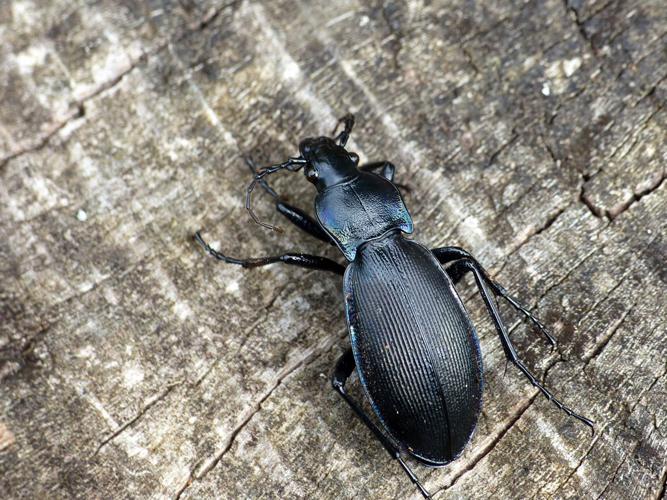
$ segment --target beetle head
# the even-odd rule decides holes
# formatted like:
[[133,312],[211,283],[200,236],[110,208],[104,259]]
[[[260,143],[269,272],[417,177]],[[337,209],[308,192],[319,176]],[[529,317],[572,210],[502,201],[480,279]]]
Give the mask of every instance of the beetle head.
[[299,146],[301,157],[305,159],[307,163],[304,167],[304,173],[307,179],[320,191],[355,177],[358,173],[357,166],[359,159],[357,153],[349,152],[332,138],[321,136],[323,137],[308,138],[302,141]]

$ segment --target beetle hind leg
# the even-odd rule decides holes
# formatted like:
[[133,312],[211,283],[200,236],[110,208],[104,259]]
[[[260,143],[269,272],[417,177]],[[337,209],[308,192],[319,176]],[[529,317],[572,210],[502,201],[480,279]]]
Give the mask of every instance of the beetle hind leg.
[[[537,318],[515,298],[508,293],[506,289],[491,279],[487,272],[475,258],[470,253],[463,249],[458,247],[442,247],[431,250],[442,265],[457,260],[464,260],[468,262],[479,271],[485,281],[491,288],[494,293],[507,301],[514,309],[518,311],[531,321],[536,328],[542,333],[554,348],[556,344],[556,340],[549,332],[541,321]],[[458,283],[464,274],[471,270],[469,267],[461,266],[452,266],[447,271],[454,283]]]
[[594,433],[594,423],[589,419],[575,412],[556,398],[547,388],[543,386],[519,358],[513,345],[510,339],[509,334],[501,318],[497,307],[489,290],[486,285],[486,280],[483,271],[472,261],[464,259],[454,263],[447,271],[455,275],[471,271],[475,278],[478,288],[493,321],[496,329],[500,337],[501,343],[508,359],[511,362],[526,376],[533,386],[537,387],[545,397],[568,415],[580,421],[591,428]]
[[345,387],[345,383],[354,370],[355,363],[352,350],[348,349],[341,357],[337,363],[332,379],[332,384],[334,388],[362,421],[373,433],[393,459],[397,460],[412,482],[426,499],[431,499],[432,497],[415,475],[411,468],[404,462],[398,449],[387,437],[373,422],[360,406],[347,393]]

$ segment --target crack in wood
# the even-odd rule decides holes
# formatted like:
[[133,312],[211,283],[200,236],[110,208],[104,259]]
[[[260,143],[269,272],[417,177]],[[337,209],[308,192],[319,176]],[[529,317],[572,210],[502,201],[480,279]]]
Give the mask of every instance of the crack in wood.
[[55,122],[48,127],[48,131],[40,137],[26,145],[26,144],[21,145],[13,151],[0,159],[0,172],[12,160],[25,154],[43,149],[55,135],[59,132],[68,124],[74,120],[85,117],[85,109],[84,105],[85,101],[80,101],[68,112],[63,120]]
[[604,336],[600,342],[595,347],[588,356],[584,356],[583,358],[585,362],[584,371],[588,368],[590,362],[600,355],[611,340],[623,324],[626,319],[633,310],[637,303],[638,302],[633,302],[631,305],[611,327],[608,334]]
[[[549,498],[554,498],[559,491],[575,476],[591,453],[596,444],[609,426],[609,422],[605,422],[599,432],[597,432],[589,446],[570,473],[563,481],[561,481]],[[541,495],[545,487],[543,486],[538,493],[533,496],[533,498],[543,498]]]
[[232,447],[238,435],[252,420],[261,410],[263,405],[269,398],[283,383],[286,379],[312,363],[332,348],[342,338],[346,338],[348,334],[346,329],[344,336],[330,336],[318,345],[308,350],[299,358],[279,371],[273,383],[258,400],[241,414],[240,422],[234,426],[225,439],[219,451],[209,458],[200,460],[191,470],[188,478],[175,494],[175,500],[180,499],[183,494],[195,481],[200,480],[216,467]]
[[213,10],[201,20],[195,23],[179,34],[171,40],[164,40],[148,51],[144,52],[138,57],[131,59],[127,67],[121,70],[115,75],[91,89],[85,94],[77,99],[72,110],[69,111],[64,119],[53,123],[45,134],[28,144],[21,146],[16,150],[11,152],[0,159],[0,172],[10,161],[26,154],[38,151],[46,147],[55,136],[59,132],[74,120],[85,117],[85,103],[99,96],[105,92],[110,91],[120,84],[125,77],[136,68],[146,64],[148,60],[163,51],[169,44],[178,42],[193,32],[202,30],[208,27],[223,11],[240,3],[242,0],[236,0]]
[[576,27],[578,33],[582,41],[584,41],[587,47],[595,57],[599,54],[592,40],[588,35],[585,28],[585,24],[587,20],[580,19],[579,12],[576,7],[570,5],[570,0],[563,0],[566,11],[571,14],[572,20]]
[[488,444],[482,447],[478,453],[474,454],[470,462],[457,473],[448,484],[434,492],[433,497],[450,489],[463,477],[472,471],[485,457],[489,455],[502,439],[514,426],[532,405],[539,394],[539,390],[535,390],[534,394],[520,405],[513,413],[499,430],[496,435],[492,437]]
[[581,184],[578,199],[589,211],[594,217],[599,218],[604,218],[604,210],[599,208],[595,204],[586,193],[586,179]]
[[[597,433],[593,441],[576,466],[571,472],[558,486],[550,496],[550,498],[554,498],[558,492],[562,490],[578,472],[585,460],[590,454],[598,440],[600,439],[606,430],[611,427],[612,423],[611,421],[606,421],[599,433]],[[636,407],[643,398],[645,394],[649,393],[658,381],[662,379],[667,373],[667,364],[665,370],[665,371],[657,376],[638,396],[628,412],[628,419]],[[660,493],[656,498],[656,500],[662,498]],[[533,498],[541,498],[537,493]],[[585,366],[581,369],[585,371]],[[540,491],[540,492],[544,490],[544,486]]]
[[[595,172],[582,174],[582,181],[580,185],[579,197],[579,201],[584,204],[595,217],[600,218],[606,217],[608,220],[612,220],[638,202],[644,197],[660,187],[665,178],[667,171],[663,168],[662,175],[645,188],[632,193],[631,197],[610,208],[598,207],[587,193],[586,186],[589,181],[604,172],[604,167],[599,167]],[[621,159],[631,151],[639,141],[640,134],[645,130],[656,115],[661,112],[664,107],[663,105],[659,105],[640,123],[627,134],[622,139],[607,157],[610,160],[614,159],[629,141],[632,141],[626,149],[625,153],[618,158]]]
[[107,437],[101,441],[92,454],[91,458],[95,457],[105,446],[126,430],[141,420],[144,415],[154,406],[165,398],[176,387],[182,384],[184,382],[180,381],[166,385],[168,386],[156,396],[150,399],[150,401],[140,409],[138,413],[120,426]]
[[499,145],[491,154],[488,159],[486,163],[487,168],[495,163],[497,159],[506,149],[510,147],[519,139],[520,135],[514,128],[511,131],[511,135],[509,139],[505,142]]
[[630,199],[609,209],[605,210],[605,215],[612,221],[636,204],[640,202],[642,198],[651,194],[659,189],[667,177],[667,170],[663,169],[662,175],[658,177],[645,188],[633,193]]
[[[536,236],[548,230],[568,209],[575,204],[571,202],[563,207],[558,208],[548,215],[545,221],[538,226],[531,227],[526,231],[526,235],[517,243],[509,247],[510,248],[502,260],[500,267],[495,274],[500,274],[510,261],[510,257],[517,253]],[[493,263],[491,267],[497,266],[497,263]]]
[[604,495],[607,490],[614,482],[619,472],[622,467],[626,462],[628,457],[636,452],[642,442],[638,442],[631,452],[629,451],[624,454],[623,458],[616,468],[613,474],[611,479],[605,486],[601,492],[597,495],[595,500],[600,500]]

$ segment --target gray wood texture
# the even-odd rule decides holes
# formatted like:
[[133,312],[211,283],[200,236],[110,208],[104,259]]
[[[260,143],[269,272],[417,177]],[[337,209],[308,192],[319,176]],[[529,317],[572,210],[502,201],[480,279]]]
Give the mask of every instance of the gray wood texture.
[[[469,280],[459,288],[480,333],[486,376],[483,415],[465,455],[445,469],[416,469],[436,498],[563,498],[664,499],[667,470],[666,184],[667,146],[667,6],[663,0],[472,2],[456,1],[226,2],[219,0],[144,1],[8,0],[0,1],[0,498],[418,498],[414,488],[329,385],[333,365],[348,344],[339,277],[278,265],[249,271],[207,260],[190,239],[197,228],[233,256],[257,256],[298,249],[339,259],[337,252],[278,220],[268,196],[256,195],[258,214],[286,228],[280,235],[254,225],[242,206],[249,173],[241,155],[250,153],[261,163],[285,160],[302,137],[331,131],[337,117],[351,110],[359,117],[350,145],[365,160],[389,159],[398,166],[397,179],[413,188],[406,201],[417,225],[415,237],[429,246],[460,245],[474,253],[499,282],[532,307],[560,340],[554,351],[508,308],[502,308],[521,356],[563,400],[597,422],[597,435],[555,409],[512,367],[507,368],[497,336]],[[301,175],[282,174],[273,183],[293,203],[310,210],[314,191]],[[351,393],[361,395],[355,378]]]

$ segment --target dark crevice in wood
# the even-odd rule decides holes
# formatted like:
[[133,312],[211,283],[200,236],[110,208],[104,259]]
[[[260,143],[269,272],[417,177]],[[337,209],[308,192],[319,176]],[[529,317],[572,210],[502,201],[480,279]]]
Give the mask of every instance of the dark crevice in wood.
[[557,166],[555,167],[560,167],[561,163],[561,160],[559,159],[546,139],[542,134],[540,134],[540,138],[553,163]]
[[548,218],[539,226],[532,228],[522,240],[511,248],[510,250],[505,256],[499,270],[494,274],[500,274],[509,261],[509,257],[515,254],[533,238],[538,235],[544,232],[552,226],[553,226],[560,216],[564,213],[572,206],[572,201],[566,205],[557,209],[546,217]]
[[[192,469],[188,479],[179,490],[175,493],[175,499],[179,499],[185,491],[195,480],[203,478],[206,474],[216,467],[233,445],[238,435],[249,423],[252,419],[261,409],[262,405],[281,384],[284,380],[301,366],[305,360],[300,360],[287,369],[283,374],[278,376],[272,385],[260,398],[243,417],[241,421],[231,430],[222,449],[207,461],[203,460],[196,464]],[[200,466],[202,468],[198,473],[197,470]]]
[[661,187],[667,176],[667,170],[663,170],[662,175],[644,189],[634,193],[631,198],[627,201],[607,210],[605,214],[610,220],[613,220],[629,209],[635,204],[641,201],[641,199],[657,190]]
[[591,39],[588,35],[585,28],[585,24],[586,20],[582,20],[576,7],[570,5],[570,0],[564,0],[564,5],[567,12],[570,13],[574,22],[581,39],[585,42],[587,46],[591,51],[593,55],[597,56],[597,51]]
[[61,121],[52,124],[49,131],[31,143],[23,146],[0,159],[0,173],[10,161],[27,153],[38,151],[42,149],[49,144],[50,140],[67,125],[72,121],[78,119],[85,117],[85,110],[84,103],[86,99],[81,101],[69,112],[67,117]]
[[10,161],[27,154],[41,150],[48,145],[53,137],[65,127],[73,121],[85,117],[85,103],[112,89],[121,83],[125,76],[138,67],[146,64],[149,59],[163,51],[170,43],[177,42],[194,32],[202,30],[208,27],[225,9],[236,6],[241,0],[236,0],[211,11],[205,18],[195,23],[171,40],[165,40],[158,44],[151,50],[142,54],[134,60],[124,69],[117,74],[90,90],[75,103],[73,108],[63,120],[52,124],[48,132],[34,141],[5,156],[0,159],[0,172]]
[[[605,421],[599,433],[597,433],[591,444],[580,460],[575,468],[571,472],[564,481],[562,481],[551,496],[549,498],[554,498],[559,491],[568,484],[581,467],[585,460],[590,454],[598,440],[602,437],[607,428],[611,426],[612,421]],[[650,392],[657,382],[667,375],[667,365],[665,371],[657,376],[639,395],[634,402],[627,413],[628,419],[645,394]],[[659,500],[664,492],[664,485],[663,487],[663,491],[654,499]],[[667,473],[667,467],[664,472]]]
[[490,156],[486,164],[487,168],[488,167],[495,163],[500,154],[514,143],[521,135],[515,131],[517,130],[512,129],[510,139],[504,143],[499,146]]
[[300,369],[310,365],[331,349],[335,343],[347,337],[348,334],[346,330],[344,336],[331,336],[324,340],[319,347],[307,351],[304,355],[289,366],[284,367],[271,386],[245,413],[242,419],[229,433],[221,450],[207,459],[202,459],[192,467],[187,481],[177,491],[174,498],[178,500],[194,481],[201,479],[217,466],[231,448],[240,432],[244,429],[261,410],[263,405],[269,398],[283,383],[288,377],[294,374]]
[[470,51],[461,44],[460,47],[468,62],[468,63],[473,70],[474,74],[477,75],[481,73],[480,69],[475,62]]
[[569,207],[571,205],[567,205],[557,210],[545,220],[543,224],[534,231],[529,237],[532,238],[539,235],[549,229],[558,219]]
[[599,495],[597,495],[595,500],[599,500],[604,497],[604,495],[608,489],[614,482],[619,472],[622,467],[626,462],[629,456],[634,454],[641,444],[641,439],[631,451],[628,450],[619,464],[616,468],[611,478]]
[[595,205],[591,199],[587,196],[586,191],[586,182],[591,177],[585,176],[582,181],[580,189],[578,198],[581,203],[586,207],[594,217],[599,218],[604,218],[604,211]]
[[633,303],[612,326],[610,330],[596,346],[590,354],[583,357],[585,364],[583,369],[585,372],[591,361],[600,355],[611,340],[635,307],[636,303]]
[[[639,105],[643,100],[653,98],[657,89],[667,78],[667,74],[666,74],[659,78],[657,82],[648,89],[637,101],[634,105],[635,106]],[[664,102],[660,103],[660,108],[664,106]]]
[[[0,170],[10,161],[26,154],[41,150],[48,145],[53,137],[66,126],[74,120],[85,117],[85,103],[94,98],[118,85],[123,79],[128,74],[140,64],[147,60],[148,54],[145,53],[136,60],[131,62],[129,66],[116,75],[91,90],[76,103],[74,108],[65,119],[54,124],[49,132],[42,137],[38,139],[32,144],[23,147],[0,160]],[[159,52],[162,47],[160,47],[154,52]]]
[[[603,168],[599,167],[595,172],[582,174],[582,180],[579,195],[579,201],[586,206],[593,215],[598,218],[606,217],[608,220],[612,220],[629,208],[643,197],[659,188],[667,175],[667,171],[664,169],[662,175],[644,189],[634,193],[629,199],[611,208],[606,208],[597,206],[594,201],[590,198],[586,192],[586,185],[588,181],[603,172]],[[616,157],[617,153],[632,139],[631,145],[627,148],[628,152],[632,150],[639,141],[639,136],[657,114],[661,112],[664,106],[659,105],[635,128],[621,140],[608,157],[610,160]]]
[[450,489],[464,476],[473,470],[481,460],[491,453],[496,446],[509,431],[521,418],[537,398],[539,391],[537,391],[528,399],[510,416],[505,425],[501,428],[496,436],[490,441],[488,445],[484,447],[476,454],[472,458],[469,464],[452,478],[452,480],[447,485],[433,493],[434,496]]
[[594,304],[586,311],[585,311],[583,316],[580,317],[579,322],[581,324],[585,324],[588,318],[597,308],[601,304],[609,298],[623,283],[627,277],[629,275],[634,271],[632,267],[628,267],[625,272],[620,278],[604,295],[604,296],[596,300]]
[[179,381],[168,385],[166,389],[165,389],[150,401],[150,402],[143,406],[137,414],[119,427],[99,444],[93,453],[92,457],[96,456],[106,445],[117,437],[127,429],[131,427],[135,424],[154,406],[161,401],[176,387],[183,383]]
[[[650,393],[655,385],[663,378],[667,375],[667,362],[665,362],[665,370],[661,374],[657,375],[651,383],[643,390],[641,392],[633,404],[629,408],[628,415],[631,415],[634,411],[636,407],[641,401],[645,395]],[[658,428],[657,424],[655,427]]]
[[598,441],[604,433],[608,426],[610,422],[605,422],[601,429],[597,432],[592,441],[590,445],[570,473],[558,486],[550,497],[553,498],[557,492],[561,490],[564,486],[568,484],[570,480],[574,477],[582,466],[585,461],[589,456]]

